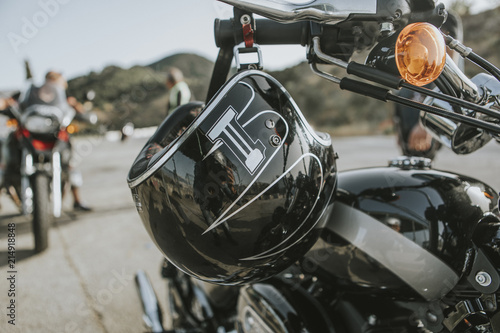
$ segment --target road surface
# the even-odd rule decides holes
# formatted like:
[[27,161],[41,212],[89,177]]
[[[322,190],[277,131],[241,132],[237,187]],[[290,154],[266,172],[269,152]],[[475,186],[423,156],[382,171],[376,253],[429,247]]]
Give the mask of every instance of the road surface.
[[[136,271],[142,269],[148,272],[164,308],[165,285],[159,275],[161,256],[147,235],[135,210],[125,179],[131,163],[145,142],[145,138],[132,138],[124,143],[97,138],[78,138],[74,150],[82,157],[80,167],[83,173],[84,183],[81,194],[87,204],[93,208],[93,212],[76,214],[71,211],[71,196],[65,198],[65,211],[62,217],[55,222],[50,232],[50,249],[36,256],[32,251],[33,244],[30,223],[25,217],[17,215],[17,211],[5,194],[0,197],[0,291],[0,332],[86,332],[90,333],[123,332],[143,332],[142,313],[133,278]],[[369,166],[385,165],[387,160],[398,155],[394,137],[380,137],[335,138],[334,146],[340,157],[338,164],[340,170]],[[455,171],[475,177],[487,182],[495,188],[500,190],[500,181],[498,177],[500,144],[492,143],[480,151],[468,156],[456,156],[448,151],[440,152],[435,164],[436,168]],[[7,227],[9,223],[16,223],[16,250],[15,279],[7,280],[11,275],[7,263]],[[12,319],[7,316],[11,300],[15,302],[15,326],[7,322]],[[16,296],[8,296],[13,287]]]

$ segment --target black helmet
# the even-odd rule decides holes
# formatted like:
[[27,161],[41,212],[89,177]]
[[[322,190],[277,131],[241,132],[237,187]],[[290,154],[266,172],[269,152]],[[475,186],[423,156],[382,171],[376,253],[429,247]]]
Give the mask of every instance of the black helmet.
[[128,180],[138,211],[149,234],[169,261],[183,271],[205,281],[222,284],[238,284],[258,281],[280,272],[305,254],[317,239],[332,202],[336,181],[336,167],[334,153],[329,136],[312,130],[288,93],[273,77],[258,71],[244,71],[232,77],[204,109],[200,103],[192,103],[179,107],[163,122],[136,159],[130,171]]

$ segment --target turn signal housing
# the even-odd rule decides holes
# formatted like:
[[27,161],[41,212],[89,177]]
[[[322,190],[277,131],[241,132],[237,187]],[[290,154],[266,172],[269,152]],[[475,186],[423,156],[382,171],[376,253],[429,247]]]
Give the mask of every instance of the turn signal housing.
[[404,28],[399,35],[396,44],[396,62],[400,75],[409,83],[418,86],[423,86],[432,82],[439,77],[445,65],[446,59],[446,44],[444,38],[438,29],[430,23],[413,23]]
[[66,131],[70,134],[74,134],[78,132],[79,130],[78,126],[73,124],[69,124],[71,125],[67,126]]
[[6,126],[9,128],[17,128],[18,124],[17,120],[15,119],[9,119],[8,121],[7,119]]

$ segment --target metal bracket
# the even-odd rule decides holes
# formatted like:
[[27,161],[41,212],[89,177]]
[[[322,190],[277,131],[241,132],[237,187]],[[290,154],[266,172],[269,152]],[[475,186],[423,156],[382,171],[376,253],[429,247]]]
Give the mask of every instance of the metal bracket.
[[318,75],[318,76],[335,83],[340,85],[341,79],[334,76],[328,73],[322,71],[317,68],[317,64],[315,63],[311,63],[310,66],[314,74]]
[[478,291],[484,294],[492,294],[496,292],[500,287],[500,277],[495,267],[488,259],[488,258],[481,249],[476,249],[476,254],[470,272],[467,277],[468,282]]
[[[244,42],[234,47],[234,56],[236,63],[237,70],[239,71],[243,69],[256,69],[260,70],[263,69],[262,53],[259,45],[253,43],[253,47],[247,48]],[[257,63],[242,63],[240,59],[240,54],[249,54],[254,52],[257,56]]]
[[456,311],[452,312],[443,320],[443,324],[450,332],[454,330],[458,325],[471,315],[478,313],[485,313],[483,312],[492,313],[497,310],[497,305],[496,296],[493,294],[489,295],[483,295],[479,298],[472,300],[468,300],[462,301],[455,306]]

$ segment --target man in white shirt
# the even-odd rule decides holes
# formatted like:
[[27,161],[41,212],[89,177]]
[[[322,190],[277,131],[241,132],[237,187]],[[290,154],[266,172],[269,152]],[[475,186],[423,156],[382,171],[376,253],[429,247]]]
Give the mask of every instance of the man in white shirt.
[[167,107],[167,114],[169,114],[176,108],[181,105],[188,103],[191,99],[191,92],[187,84],[184,80],[183,73],[177,68],[171,68],[167,74],[167,78],[166,85],[169,91],[169,99]]

